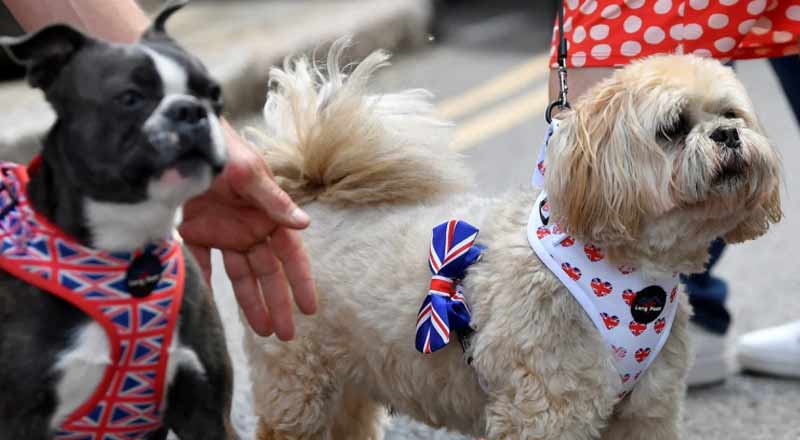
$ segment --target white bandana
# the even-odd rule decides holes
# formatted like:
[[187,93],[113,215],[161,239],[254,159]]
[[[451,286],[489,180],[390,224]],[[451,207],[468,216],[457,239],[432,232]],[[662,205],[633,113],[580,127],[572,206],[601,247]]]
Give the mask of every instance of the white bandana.
[[[530,244],[538,256],[561,281],[583,308],[598,330],[613,354],[622,382],[622,396],[630,392],[642,374],[657,356],[667,339],[678,308],[677,293],[678,275],[661,279],[647,279],[634,267],[615,266],[606,259],[602,249],[590,243],[584,244],[569,236],[556,224],[549,221],[549,209],[546,192],[542,191],[531,212],[527,228],[527,233]],[[541,185],[543,181],[545,151],[551,134],[559,125],[554,119],[545,139],[533,179],[534,185]]]

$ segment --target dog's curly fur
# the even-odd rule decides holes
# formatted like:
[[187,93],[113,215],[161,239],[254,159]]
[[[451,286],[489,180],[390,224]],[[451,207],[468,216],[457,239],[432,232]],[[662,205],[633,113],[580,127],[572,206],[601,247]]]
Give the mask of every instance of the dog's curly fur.
[[[333,46],[326,75],[302,58],[288,61],[283,70],[273,70],[274,85],[265,108],[264,152],[284,188],[303,203],[316,222],[304,234],[320,296],[319,315],[297,319],[298,339],[287,344],[249,332],[244,341],[251,360],[260,439],[381,439],[385,406],[432,425],[492,439],[674,439],[679,437],[678,422],[688,360],[688,306],[684,297],[667,344],[630,395],[618,402],[620,380],[611,354],[581,307],[533,252],[526,238],[527,218],[538,191],[522,189],[497,198],[478,198],[463,187],[464,172],[458,157],[446,150],[449,126],[435,119],[425,91],[369,96],[365,91],[370,74],[386,63],[387,55],[375,52],[346,76],[337,65],[343,42]],[[656,59],[631,66],[662,81],[650,91],[624,70],[596,88],[569,113],[551,144],[547,183],[553,215],[579,236],[608,244],[621,242],[617,255],[655,273],[702,268],[706,244],[718,235],[739,234],[738,239],[753,238],[779,217],[777,159],[760,132],[746,98],[734,104],[747,118],[736,123],[744,133],[749,171],[747,185],[730,182],[685,201],[675,196],[683,187],[681,158],[690,154],[689,165],[712,154],[713,146],[706,142],[701,156],[689,139],[683,152],[673,152],[653,139],[657,115],[670,112],[668,101],[651,108],[653,98],[668,95],[692,109],[703,104],[690,73],[676,79],[652,72],[661,61]],[[457,343],[427,356],[414,350],[416,314],[431,277],[426,263],[432,226],[450,218],[461,218],[481,228],[479,242],[487,246],[483,259],[469,269],[464,286],[476,331],[466,354]],[[719,93],[743,96],[743,90],[730,72],[717,63],[688,57],[673,57],[664,63],[678,64],[702,79],[710,75],[728,88]],[[587,187],[580,190],[553,176],[559,173]],[[608,194],[617,185],[634,185],[620,194]],[[700,226],[688,229],[684,223],[692,220]],[[748,205],[748,214],[735,214]],[[748,222],[762,227],[741,227]]]

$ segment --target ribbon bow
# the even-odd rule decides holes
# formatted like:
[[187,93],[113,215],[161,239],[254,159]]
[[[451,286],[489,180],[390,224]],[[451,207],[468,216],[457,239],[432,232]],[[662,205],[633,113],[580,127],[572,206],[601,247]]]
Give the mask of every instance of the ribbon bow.
[[479,259],[482,249],[474,244],[479,230],[466,222],[454,219],[434,227],[429,258],[430,269],[433,274],[429,291],[419,310],[416,327],[416,349],[423,353],[431,353],[449,344],[451,332],[470,328],[470,311],[463,296],[460,281],[463,277],[467,268]]

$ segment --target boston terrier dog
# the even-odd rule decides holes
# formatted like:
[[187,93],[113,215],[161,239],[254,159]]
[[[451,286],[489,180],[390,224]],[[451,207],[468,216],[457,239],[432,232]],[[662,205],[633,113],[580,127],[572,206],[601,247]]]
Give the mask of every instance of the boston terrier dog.
[[54,25],[20,38],[0,37],[0,43],[14,59],[26,66],[29,84],[42,90],[58,117],[44,140],[41,154],[28,166],[0,162],[0,439],[163,439],[171,429],[180,439],[234,439],[229,420],[232,389],[232,373],[219,315],[196,263],[174,234],[183,202],[207,189],[226,164],[226,150],[219,118],[222,107],[221,89],[197,58],[184,51],[164,30],[165,21],[186,1],[168,3],[136,44],[114,44],[94,39],[66,25]]

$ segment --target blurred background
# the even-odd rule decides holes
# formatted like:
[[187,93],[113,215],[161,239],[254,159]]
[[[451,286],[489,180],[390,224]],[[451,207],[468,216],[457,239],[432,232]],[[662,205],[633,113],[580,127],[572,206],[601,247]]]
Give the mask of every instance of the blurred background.
[[[557,1],[545,0],[256,0],[196,0],[169,23],[171,33],[206,62],[214,75],[224,84],[228,116],[240,127],[260,125],[258,113],[265,97],[269,69],[289,54],[310,51],[320,55],[331,41],[342,35],[353,35],[354,45],[348,56],[354,61],[378,47],[394,51],[393,65],[378,77],[374,91],[424,87],[434,92],[439,115],[455,122],[452,148],[462,153],[476,174],[481,192],[491,194],[527,185],[545,128],[543,114],[547,101],[548,54]],[[730,248],[723,257],[718,274],[732,286],[729,304],[733,314],[731,341],[740,333],[800,318],[800,275],[793,251],[800,248],[800,178],[800,132],[771,69],[765,61],[737,62],[737,71],[750,92],[759,115],[783,157],[786,180],[784,195],[785,220],[760,240]],[[800,439],[800,382],[737,374],[722,385],[688,392],[685,415],[686,439]],[[38,92],[29,89],[20,78],[23,72],[0,55],[0,102],[4,103],[0,119],[0,158],[7,160],[27,161],[38,149],[40,137],[54,118]],[[432,431],[398,415],[387,429],[387,439],[463,439],[446,431]],[[241,333],[229,284],[219,270],[214,279],[215,294],[234,342]],[[240,344],[230,347],[237,362],[237,390],[247,393],[245,364]],[[0,6],[0,34],[16,34],[21,32],[7,12]],[[149,12],[157,8],[161,1],[148,0],[141,3]],[[238,420],[241,426],[253,422],[245,415]]]

